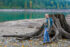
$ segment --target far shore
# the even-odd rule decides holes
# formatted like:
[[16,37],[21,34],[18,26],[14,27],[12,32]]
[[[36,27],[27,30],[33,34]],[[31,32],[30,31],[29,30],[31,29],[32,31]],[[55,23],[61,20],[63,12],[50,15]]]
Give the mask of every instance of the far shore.
[[18,11],[23,12],[21,11],[32,12],[70,12],[70,9],[0,9],[0,12],[8,12],[6,11],[13,12],[11,11],[15,12]]

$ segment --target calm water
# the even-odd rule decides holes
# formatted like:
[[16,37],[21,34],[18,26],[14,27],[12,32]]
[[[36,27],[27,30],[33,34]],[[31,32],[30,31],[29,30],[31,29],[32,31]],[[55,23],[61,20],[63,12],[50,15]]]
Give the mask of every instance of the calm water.
[[[47,12],[0,12],[0,22],[8,21],[13,20],[26,19],[31,19],[40,18],[44,18],[44,14]],[[68,13],[62,13],[65,14],[70,14]]]

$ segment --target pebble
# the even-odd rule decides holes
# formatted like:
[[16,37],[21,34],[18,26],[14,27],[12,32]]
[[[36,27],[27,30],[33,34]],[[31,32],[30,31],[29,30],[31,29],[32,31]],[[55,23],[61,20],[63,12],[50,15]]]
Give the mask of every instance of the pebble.
[[[50,47],[69,47],[70,45],[70,41],[68,40],[61,40],[57,43],[54,42],[50,44],[43,45],[43,44],[42,40],[37,39],[36,41],[36,39],[30,40],[25,40],[24,42],[24,40],[20,42],[21,41],[16,40],[16,38],[1,38],[0,41],[0,47],[47,47],[45,46]],[[2,43],[2,44],[1,45],[1,43]]]

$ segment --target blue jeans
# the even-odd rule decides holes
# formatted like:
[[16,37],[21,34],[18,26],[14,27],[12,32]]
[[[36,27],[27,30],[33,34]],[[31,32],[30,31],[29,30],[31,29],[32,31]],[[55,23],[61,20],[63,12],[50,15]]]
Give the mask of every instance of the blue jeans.
[[48,28],[45,28],[44,35],[43,43],[50,42],[49,33],[47,32]]

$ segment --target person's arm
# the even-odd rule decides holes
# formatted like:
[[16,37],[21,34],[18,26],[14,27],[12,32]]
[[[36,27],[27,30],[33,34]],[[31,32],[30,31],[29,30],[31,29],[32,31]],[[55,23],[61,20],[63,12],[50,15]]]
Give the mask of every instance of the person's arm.
[[44,24],[44,27],[48,26],[47,25],[47,18]]
[[44,24],[44,27],[48,26],[47,25],[46,21]]
[[51,20],[52,22],[52,26],[53,24],[53,19]]
[[48,31],[51,32],[51,28],[53,24],[53,20],[54,19],[50,18],[50,26],[48,27]]
[[47,25],[47,23],[44,23],[44,25]]

